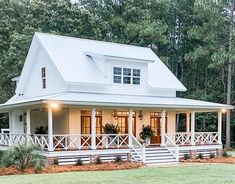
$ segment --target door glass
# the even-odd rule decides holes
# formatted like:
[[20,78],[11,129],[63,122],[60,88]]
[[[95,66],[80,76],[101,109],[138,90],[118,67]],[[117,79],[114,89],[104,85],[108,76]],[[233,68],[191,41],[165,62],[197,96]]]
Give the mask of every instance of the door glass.
[[84,134],[91,134],[91,117],[83,116],[81,118],[81,133]]

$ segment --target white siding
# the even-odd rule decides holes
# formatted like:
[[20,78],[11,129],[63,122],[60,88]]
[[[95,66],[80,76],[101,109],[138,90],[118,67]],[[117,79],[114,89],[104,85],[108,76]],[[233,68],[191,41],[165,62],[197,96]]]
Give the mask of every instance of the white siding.
[[81,126],[80,119],[81,121],[80,113],[80,109],[72,108],[70,108],[69,111],[69,134],[75,134],[73,135],[80,134],[81,132]]
[[[41,47],[38,52],[39,52],[34,63],[35,63],[32,69],[32,71],[27,71],[31,73],[30,78],[28,81],[28,83],[24,92],[24,98],[28,98],[48,95],[65,91],[66,90],[66,86],[62,78],[54,65],[50,60],[49,56],[48,55],[42,47]],[[41,70],[42,66],[46,68],[46,89],[42,88]]]
[[[22,134],[26,133],[24,131],[25,126],[24,124],[23,111],[19,110],[15,110],[13,111],[12,112],[12,133],[15,134]],[[22,116],[22,121],[20,121],[19,117]]]

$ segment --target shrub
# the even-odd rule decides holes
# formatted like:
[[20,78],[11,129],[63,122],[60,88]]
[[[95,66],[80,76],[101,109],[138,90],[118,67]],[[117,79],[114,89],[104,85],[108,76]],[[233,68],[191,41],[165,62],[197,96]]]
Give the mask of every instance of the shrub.
[[215,154],[214,153],[210,153],[209,158],[215,158]]
[[96,158],[95,164],[101,164],[101,160],[99,156]]
[[184,160],[186,160],[191,159],[191,158],[190,154],[185,153],[184,156]]
[[122,162],[122,159],[120,155],[117,155],[115,159],[115,162],[118,163]]
[[197,159],[203,159],[203,154],[201,153],[199,153],[197,157]]
[[39,153],[39,148],[33,145],[29,145],[23,144],[21,145],[13,146],[6,151],[4,152],[2,160],[3,166],[7,167],[12,166],[16,166],[20,171],[24,171],[26,169],[30,167],[34,167],[35,171],[40,171],[44,165],[45,161],[44,157],[40,154]]
[[53,161],[54,166],[55,165],[58,165],[59,164],[58,159],[59,158],[55,158]]
[[78,158],[76,164],[78,166],[82,166],[83,164],[82,160],[80,159],[82,158]]

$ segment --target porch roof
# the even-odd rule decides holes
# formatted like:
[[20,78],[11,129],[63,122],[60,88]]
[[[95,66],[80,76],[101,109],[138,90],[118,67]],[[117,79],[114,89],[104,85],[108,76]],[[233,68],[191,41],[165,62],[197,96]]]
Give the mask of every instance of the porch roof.
[[91,93],[65,92],[67,93],[62,93],[49,96],[45,96],[15,101],[14,102],[10,100],[5,103],[0,105],[0,111],[5,111],[12,108],[17,107],[22,107],[30,105],[43,104],[48,103],[52,101],[57,102],[61,104],[68,105],[84,105],[91,106],[89,105],[96,106],[117,107],[121,107],[152,108],[182,109],[207,110],[233,109],[234,107],[230,105],[209,102],[197,100],[183,98],[173,97],[163,97],[151,96],[129,95],[111,94]]

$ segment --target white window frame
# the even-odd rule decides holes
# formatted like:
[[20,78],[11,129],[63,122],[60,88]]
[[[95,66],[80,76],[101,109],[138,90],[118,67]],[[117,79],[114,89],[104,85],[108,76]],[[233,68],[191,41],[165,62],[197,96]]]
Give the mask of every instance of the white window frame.
[[[113,66],[113,71],[112,75],[113,75],[112,79],[114,84],[122,84],[129,85],[140,86],[141,82],[141,69],[139,68],[123,67],[121,67]],[[124,83],[124,77],[130,77],[130,83]],[[115,69],[116,68],[121,69],[121,73],[120,74],[116,74],[114,73]],[[115,81],[114,79],[116,76],[121,78],[121,79],[120,83],[116,82]],[[126,69],[129,69],[131,73],[129,74],[131,75],[125,74],[124,75],[124,70]],[[138,78],[139,80],[139,84],[135,84],[133,83],[134,79],[134,78]],[[134,74],[134,70],[138,70],[139,72],[139,76],[137,75],[132,75]]]

